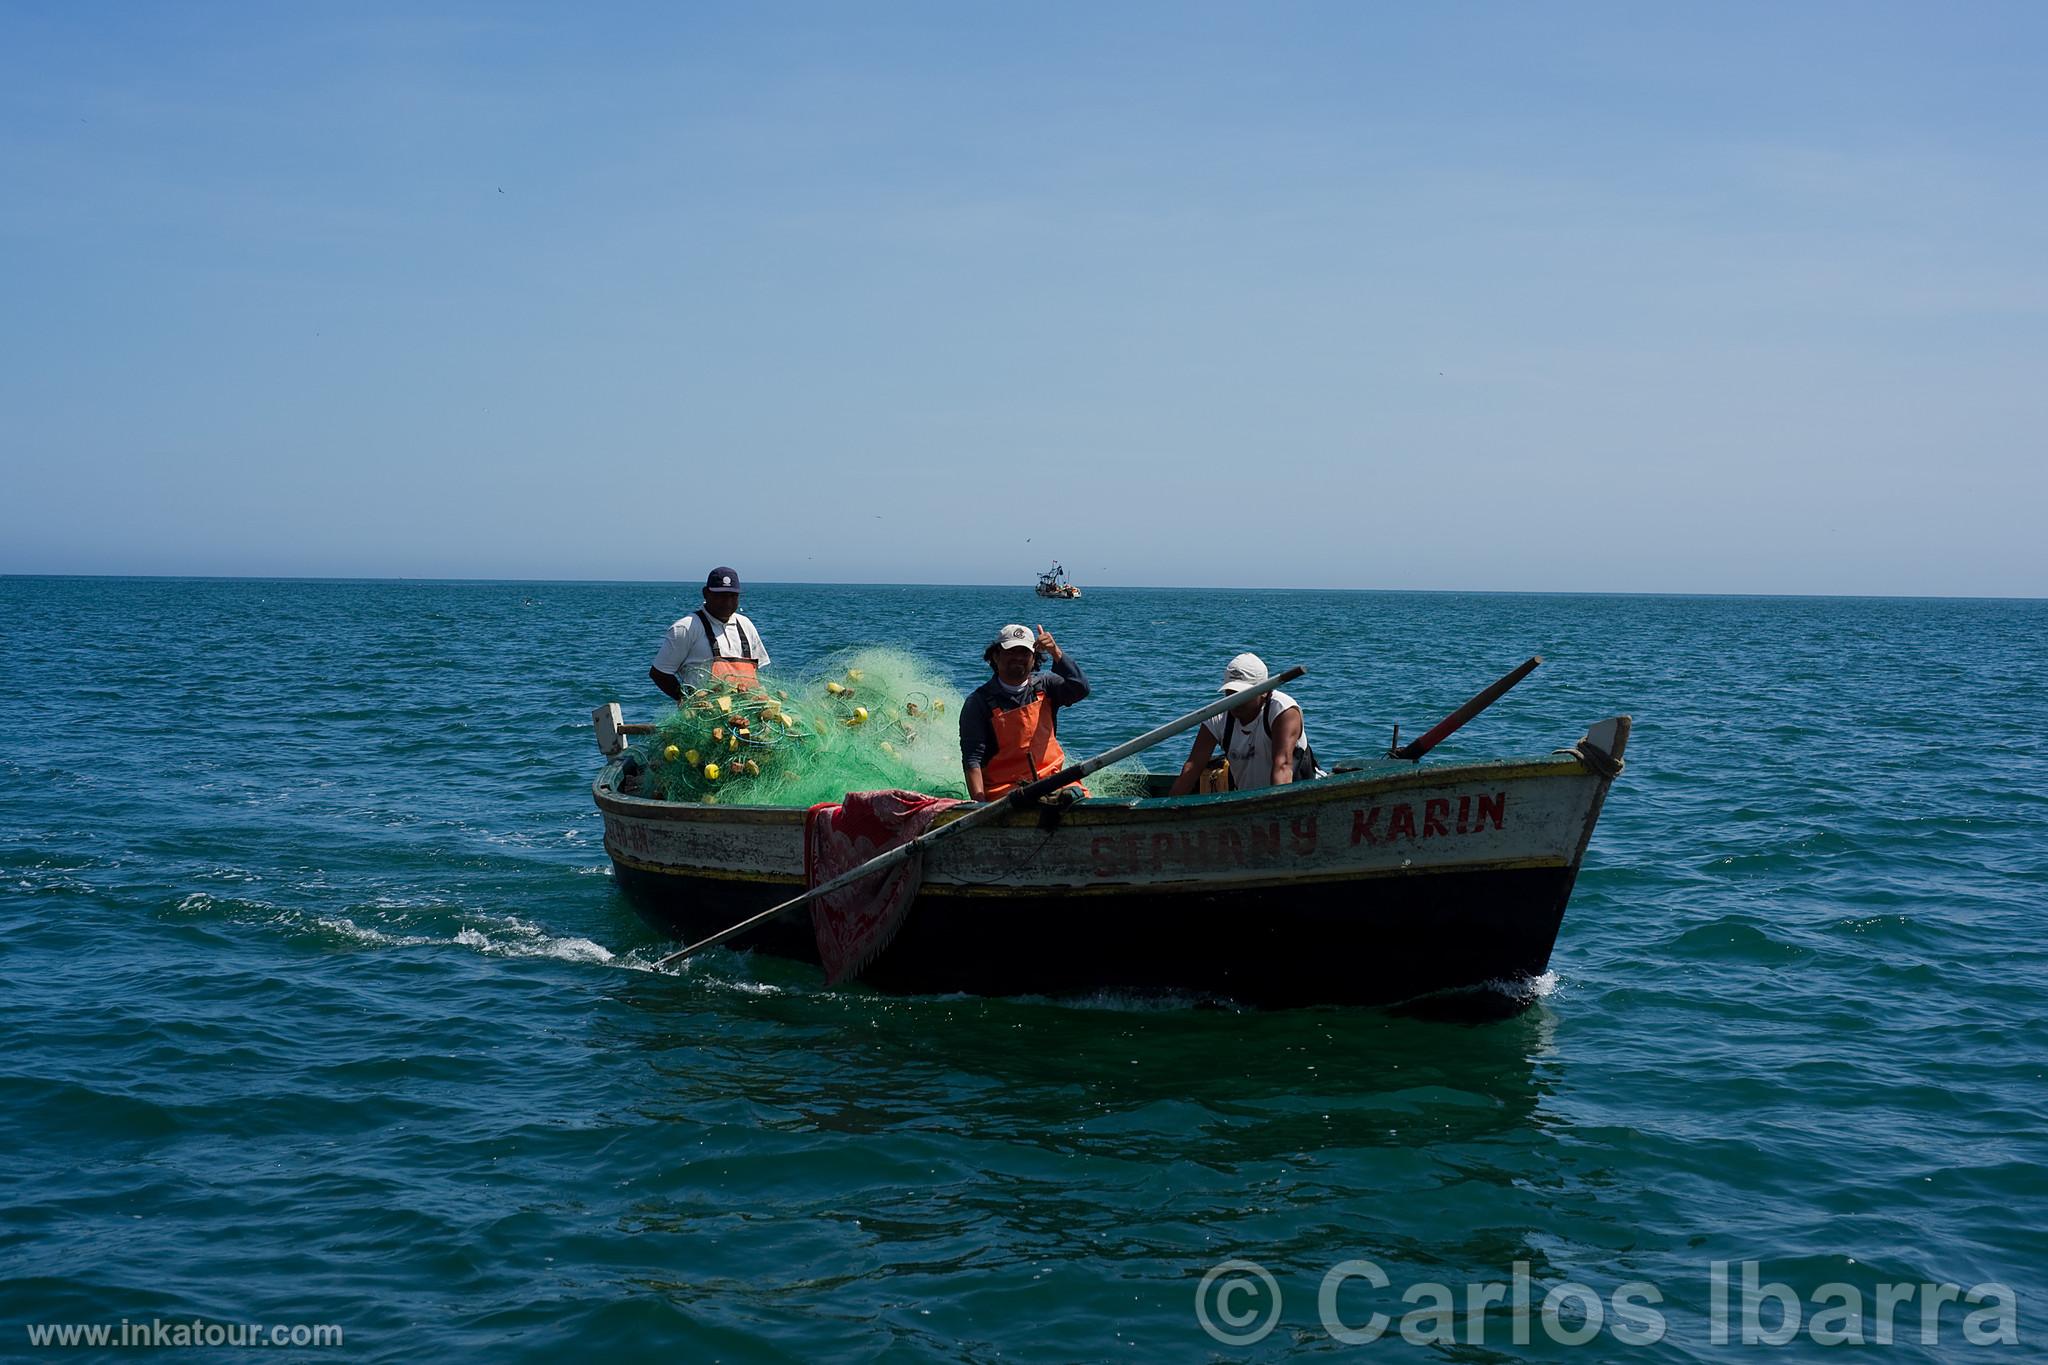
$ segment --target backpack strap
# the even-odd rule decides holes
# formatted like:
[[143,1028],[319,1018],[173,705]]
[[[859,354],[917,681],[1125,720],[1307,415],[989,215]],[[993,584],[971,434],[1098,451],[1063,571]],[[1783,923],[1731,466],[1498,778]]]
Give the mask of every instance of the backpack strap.
[[721,652],[719,638],[708,615],[703,609],[699,608],[694,613],[704,634],[706,645],[712,659],[716,660],[725,657]]
[[732,624],[733,631],[739,638],[739,653],[726,655],[721,648],[721,638],[704,610],[700,608],[693,613],[698,619],[705,633],[707,645],[714,660],[757,662],[760,647],[758,634],[751,631],[751,625],[736,613]]

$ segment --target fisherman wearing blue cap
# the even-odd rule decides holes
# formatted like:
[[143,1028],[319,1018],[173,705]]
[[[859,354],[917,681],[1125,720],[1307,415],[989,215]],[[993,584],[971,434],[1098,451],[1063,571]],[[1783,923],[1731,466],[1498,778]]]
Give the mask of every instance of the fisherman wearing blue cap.
[[708,573],[703,590],[703,607],[676,621],[668,630],[649,672],[650,679],[670,698],[681,701],[683,688],[701,688],[714,678],[725,678],[742,687],[756,686],[758,671],[770,664],[769,656],[753,623],[737,610],[742,588],[735,570],[722,565]]

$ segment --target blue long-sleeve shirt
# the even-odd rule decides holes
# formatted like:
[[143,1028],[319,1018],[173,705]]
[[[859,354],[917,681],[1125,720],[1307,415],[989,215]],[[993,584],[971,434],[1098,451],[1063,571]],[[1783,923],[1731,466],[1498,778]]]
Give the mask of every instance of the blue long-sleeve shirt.
[[998,746],[991,713],[996,709],[1009,710],[1025,704],[1042,692],[1054,713],[1050,718],[1056,727],[1057,709],[1077,703],[1088,696],[1091,688],[1082,670],[1064,650],[1053,661],[1050,669],[1034,674],[1014,689],[994,677],[970,694],[963,703],[959,723],[963,767],[983,768]]

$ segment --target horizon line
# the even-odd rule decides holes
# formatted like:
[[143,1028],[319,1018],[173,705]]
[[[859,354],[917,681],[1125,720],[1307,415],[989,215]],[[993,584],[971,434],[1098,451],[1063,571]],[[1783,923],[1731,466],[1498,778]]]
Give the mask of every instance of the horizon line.
[[[1099,584],[1085,591],[1145,592],[1319,592],[1398,595],[1489,595],[1547,597],[1579,596],[1812,600],[2042,602],[2048,597],[2015,594],[1857,593],[1662,590],[1338,587],[1311,585],[1255,586]],[[702,586],[688,580],[585,578],[509,578],[366,575],[51,573],[3,572],[0,580],[126,580],[172,582],[326,583],[430,584],[455,586],[538,585],[621,586],[658,588]],[[877,588],[974,588],[1031,590],[1010,582],[941,582],[761,579],[758,586]]]

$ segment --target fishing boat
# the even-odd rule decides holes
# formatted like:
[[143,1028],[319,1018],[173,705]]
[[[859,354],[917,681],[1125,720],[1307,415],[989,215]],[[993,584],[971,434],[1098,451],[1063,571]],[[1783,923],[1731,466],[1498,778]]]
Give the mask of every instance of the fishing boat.
[[[923,852],[922,880],[894,941],[860,975],[865,984],[887,992],[1062,996],[1110,992],[1191,994],[1261,1007],[1386,1004],[1440,992],[1495,986],[1509,992],[1544,973],[1596,822],[1623,760],[1631,722],[1623,715],[1594,724],[1575,744],[1545,755],[1480,762],[1419,764],[1390,757],[1287,786],[1171,798],[1171,775],[1149,776],[1144,794],[1003,810],[963,804],[938,817],[934,830],[976,811],[993,818]],[[670,802],[639,795],[615,703],[597,713],[598,742],[610,759],[592,787],[617,881],[641,916],[661,932],[689,942],[713,935],[805,891],[805,810]],[[730,946],[816,963],[821,959],[811,920],[802,910],[769,918],[731,939]]]
[[1066,599],[1076,599],[1082,595],[1080,588],[1068,581],[1060,564],[1055,563],[1052,568],[1039,576],[1035,591],[1039,597]]

